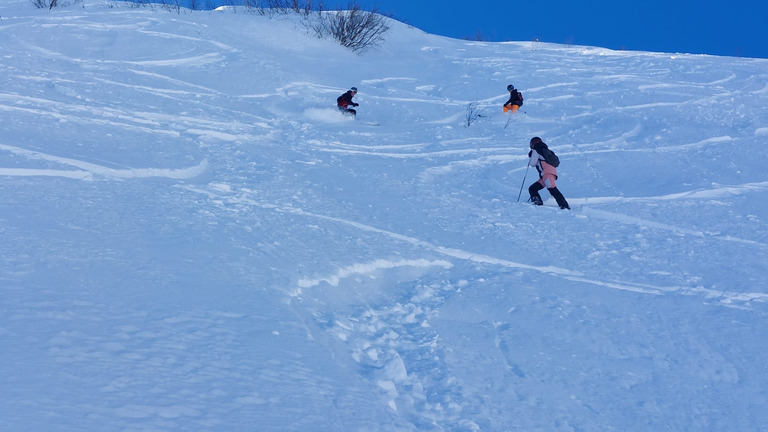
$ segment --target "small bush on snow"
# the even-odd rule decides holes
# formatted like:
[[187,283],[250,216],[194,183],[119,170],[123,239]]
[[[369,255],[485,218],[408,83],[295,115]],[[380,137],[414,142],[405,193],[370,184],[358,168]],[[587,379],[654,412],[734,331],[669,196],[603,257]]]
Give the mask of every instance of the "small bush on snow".
[[310,26],[318,37],[332,37],[343,46],[357,52],[361,52],[381,44],[384,40],[384,35],[389,29],[385,18],[375,10],[369,11],[362,10],[356,3],[352,2],[348,6],[347,10],[343,10],[318,14],[315,22],[311,23]]

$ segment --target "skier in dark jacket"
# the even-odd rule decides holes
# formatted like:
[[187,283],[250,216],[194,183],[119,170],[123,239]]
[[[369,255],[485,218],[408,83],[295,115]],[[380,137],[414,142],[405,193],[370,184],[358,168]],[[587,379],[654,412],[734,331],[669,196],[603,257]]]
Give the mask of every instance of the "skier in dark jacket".
[[538,137],[534,137],[530,140],[529,165],[535,167],[539,174],[539,180],[529,186],[530,201],[536,205],[543,205],[543,201],[538,192],[546,187],[549,192],[555,199],[561,209],[570,209],[570,206],[562,194],[558,189],[555,182],[558,177],[556,167],[546,162],[544,155],[549,151],[548,146]]
[[356,110],[349,108],[349,106],[356,107],[360,105],[352,101],[352,99],[357,93],[357,87],[350,87],[352,88],[337,98],[337,105],[339,110],[344,114],[349,115],[356,116]]
[[503,110],[506,114],[506,112],[514,112],[518,110],[523,104],[523,97],[521,93],[517,90],[511,84],[506,87],[510,94],[510,98],[503,106]]

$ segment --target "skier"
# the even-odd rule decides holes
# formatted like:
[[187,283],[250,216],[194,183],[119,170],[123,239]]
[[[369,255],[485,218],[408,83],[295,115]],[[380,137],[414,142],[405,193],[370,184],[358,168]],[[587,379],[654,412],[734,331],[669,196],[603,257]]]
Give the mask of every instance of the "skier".
[[510,98],[503,106],[503,111],[512,113],[517,111],[523,104],[523,97],[521,93],[517,90],[511,84],[506,87],[510,94]]
[[337,105],[339,110],[346,115],[351,115],[356,118],[356,110],[349,108],[350,105],[354,107],[360,106],[359,104],[352,101],[352,99],[357,93],[357,87],[350,87],[352,88],[337,98]]
[[[557,188],[555,182],[558,177],[556,167],[546,161],[545,156],[548,156],[551,152],[540,137],[534,137],[530,140],[529,165],[535,167],[539,174],[540,179],[529,186],[530,201],[536,205],[543,205],[543,201],[538,192],[546,187],[549,192],[555,199],[561,209],[570,209],[570,206],[562,194]],[[559,163],[553,162],[556,166]]]

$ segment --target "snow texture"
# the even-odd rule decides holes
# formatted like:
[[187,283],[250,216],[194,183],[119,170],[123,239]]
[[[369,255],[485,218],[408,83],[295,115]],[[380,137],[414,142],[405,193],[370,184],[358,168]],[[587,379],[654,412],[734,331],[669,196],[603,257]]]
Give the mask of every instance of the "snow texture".
[[[297,17],[263,17],[240,8],[200,12],[87,0],[51,10],[35,9],[28,0],[6,0],[0,10],[0,431],[768,431],[768,227],[768,64],[767,60],[640,52],[526,42],[486,43],[436,37],[394,21],[383,47],[360,55],[308,34]],[[545,190],[543,208],[524,203],[536,172],[526,169],[529,139],[540,135],[561,158],[558,185],[574,209],[560,211]],[[336,96],[357,85],[358,119],[344,118],[335,109]],[[525,94],[524,110],[510,118],[500,110],[510,82]],[[474,101],[486,110],[466,128],[466,107]]]

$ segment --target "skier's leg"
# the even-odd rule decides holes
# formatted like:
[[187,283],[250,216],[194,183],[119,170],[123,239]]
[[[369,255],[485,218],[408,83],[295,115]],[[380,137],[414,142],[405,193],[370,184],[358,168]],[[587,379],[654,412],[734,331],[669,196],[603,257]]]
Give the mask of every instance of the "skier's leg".
[[541,197],[538,192],[545,187],[538,181],[537,181],[530,185],[528,189],[530,196],[530,200],[533,204],[538,205],[544,205]]
[[570,209],[570,207],[568,203],[562,194],[557,187],[551,187],[553,188],[548,188],[549,193],[556,199],[556,201],[561,209]]

